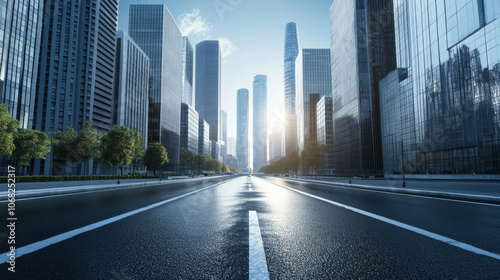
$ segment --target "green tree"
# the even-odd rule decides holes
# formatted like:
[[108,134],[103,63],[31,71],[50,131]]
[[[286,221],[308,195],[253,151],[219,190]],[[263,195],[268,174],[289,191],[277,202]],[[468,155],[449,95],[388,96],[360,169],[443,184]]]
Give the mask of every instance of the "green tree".
[[[102,139],[102,159],[106,162],[110,164],[119,168],[121,172],[121,175],[123,175],[123,167],[129,165],[133,158],[134,139],[132,131],[126,127],[120,127],[114,126]],[[120,180],[118,179],[117,183],[119,184]]]
[[101,136],[96,127],[92,126],[92,121],[88,121],[84,124],[83,128],[78,131],[77,136],[74,142],[74,147],[76,154],[76,162],[83,163],[84,170],[83,174],[86,175],[87,171],[86,169],[87,165],[86,163],[92,159],[100,156]]
[[[50,142],[46,133],[40,131],[32,130],[19,130],[14,136],[14,141],[15,149],[11,155],[17,160],[17,164],[25,167],[30,165],[31,160],[36,159],[45,159],[46,154],[50,153]],[[26,167],[25,171],[26,174]]]
[[312,140],[314,141],[306,141],[304,149],[301,154],[302,168],[303,172],[311,173],[310,172],[311,170],[315,171],[317,174],[317,172],[322,165],[322,158],[321,151],[320,147],[317,142],[317,141]]
[[152,170],[154,171],[154,175],[156,175],[156,170],[160,169],[160,167],[164,164],[169,162],[167,152],[164,146],[160,143],[152,143],[150,144],[149,144],[146,150],[144,157],[144,164],[149,168],[147,169]]
[[8,106],[4,104],[0,104],[0,155],[7,156],[11,156],[15,148],[14,140],[14,136],[17,132],[20,124],[20,122],[9,114],[8,110]]
[[142,136],[137,130],[133,130],[132,132],[133,136],[134,144],[132,160],[133,169],[133,173],[135,173],[136,169],[140,166],[142,166],[142,162],[145,152],[145,142]]

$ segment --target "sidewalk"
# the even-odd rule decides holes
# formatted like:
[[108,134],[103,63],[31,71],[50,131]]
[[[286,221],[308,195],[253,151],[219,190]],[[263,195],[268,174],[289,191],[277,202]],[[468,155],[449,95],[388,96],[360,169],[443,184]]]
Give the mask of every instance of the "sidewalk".
[[325,177],[301,176],[295,180],[310,182],[324,183],[338,186],[398,193],[433,197],[478,202],[500,204],[500,183],[492,181],[459,181],[437,180],[406,180],[406,187],[402,188],[402,179],[368,179],[352,178],[350,185],[347,178],[331,177]]
[[[195,181],[213,178],[217,178],[222,176],[200,177],[191,178],[186,176],[179,177],[174,177],[164,178],[159,182],[159,178],[153,179],[128,179],[120,180],[121,184],[117,184],[117,179],[109,180],[79,181],[38,182],[36,183],[18,183],[15,185],[16,189],[16,199],[37,197],[54,195],[78,193],[107,190],[131,188],[174,183],[189,181]],[[5,187],[0,192],[0,200],[7,200],[7,184],[1,184]]]

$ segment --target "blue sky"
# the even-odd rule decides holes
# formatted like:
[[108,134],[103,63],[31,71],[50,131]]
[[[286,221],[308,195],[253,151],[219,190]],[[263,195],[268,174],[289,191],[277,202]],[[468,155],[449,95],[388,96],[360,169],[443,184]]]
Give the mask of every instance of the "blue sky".
[[329,9],[333,0],[316,0],[312,1],[298,0],[165,0],[120,0],[118,29],[128,31],[128,12],[130,4],[165,4],[175,19],[182,32],[189,37],[193,47],[199,42],[206,39],[222,39],[224,56],[222,67],[222,109],[228,113],[228,137],[236,137],[236,91],[241,88],[248,88],[252,94],[253,77],[259,74],[268,75],[268,114],[269,126],[274,122],[281,122],[283,107],[283,56],[285,25],[291,21],[297,22],[299,33],[300,48],[329,48],[330,41],[329,16]]

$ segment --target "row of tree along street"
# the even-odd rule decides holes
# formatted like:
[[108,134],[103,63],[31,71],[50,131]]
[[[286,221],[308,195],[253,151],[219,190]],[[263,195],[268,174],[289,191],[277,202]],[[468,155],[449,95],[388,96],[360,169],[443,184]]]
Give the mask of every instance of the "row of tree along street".
[[323,156],[321,155],[328,153],[328,147],[325,145],[320,145],[315,141],[306,141],[304,149],[300,155],[296,150],[291,153],[287,156],[283,157],[276,161],[275,161],[268,165],[262,167],[259,171],[260,172],[268,174],[285,174],[291,172],[296,175],[297,175],[300,166],[303,174],[317,174],[321,168],[323,164]]
[[[18,166],[24,166],[24,175],[33,159],[45,159],[47,154],[52,151],[54,158],[58,160],[75,163],[85,163],[93,159],[97,159],[116,167],[123,173],[123,168],[131,165],[134,173],[139,168],[145,166],[155,174],[160,169],[162,165],[169,162],[168,156],[165,147],[159,143],[150,143],[146,149],[142,135],[135,130],[124,127],[113,127],[106,133],[101,133],[93,126],[91,121],[85,123],[83,127],[78,132],[69,126],[61,132],[47,134],[38,130],[18,129],[21,123],[8,113],[8,106],[0,103],[0,156],[8,156],[14,158]],[[213,171],[229,171],[227,166],[217,161],[202,156],[196,157],[190,154],[183,158],[186,165],[195,166],[191,158],[201,158],[195,162],[198,170]],[[84,164],[84,175],[88,172],[85,168],[86,164]]]
[[223,173],[232,171],[235,172],[239,172],[238,170],[230,169],[228,165],[224,164],[217,160],[213,159],[207,154],[201,155],[185,149],[186,148],[181,148],[180,155],[180,162],[182,167],[186,173],[190,172],[193,173],[196,171],[199,175],[203,171],[210,171]]

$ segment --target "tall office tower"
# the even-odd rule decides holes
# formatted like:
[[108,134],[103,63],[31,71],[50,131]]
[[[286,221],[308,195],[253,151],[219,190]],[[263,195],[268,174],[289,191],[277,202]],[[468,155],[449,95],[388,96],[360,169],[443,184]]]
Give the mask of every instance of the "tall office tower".
[[183,62],[182,69],[182,102],[187,104],[190,106],[194,106],[193,97],[194,99],[193,92],[193,78],[194,70],[193,72],[194,62],[194,55],[193,48],[188,38],[184,36],[182,39],[182,64]]
[[185,103],[182,103],[181,112],[181,126],[180,147],[198,154],[199,148],[199,116],[195,109],[191,106]]
[[145,147],[147,143],[148,129],[147,131],[149,101],[148,97],[149,91],[149,59],[139,46],[123,31],[117,31],[117,38],[115,64],[115,70],[114,93],[113,124],[119,126],[124,126],[136,130],[141,134],[145,141]]
[[227,147],[227,152],[228,154],[236,156],[237,145],[236,144],[237,141],[235,137],[230,137],[228,138]]
[[333,117],[333,100],[331,96],[324,96],[318,101],[316,110],[317,116],[317,141],[319,145],[323,145],[328,149],[322,152],[323,161],[323,165],[321,173],[326,174],[333,174],[335,170],[334,165],[334,144]]
[[227,113],[223,110],[221,110],[221,153],[222,161],[220,162],[225,162],[227,154],[227,144],[228,139],[227,134]]
[[283,128],[280,126],[274,125],[272,133],[269,139],[269,160],[270,162],[275,161],[281,158],[282,156],[282,142]]
[[249,91],[246,89],[240,89],[237,93],[237,146],[236,157],[238,161],[239,165],[239,170],[245,172],[249,166],[249,146],[248,142],[249,124]]
[[220,150],[221,148],[221,144],[220,146],[219,142],[214,141],[210,141],[211,147],[211,155],[212,159],[219,160],[217,161],[222,161]]
[[[65,1],[51,0],[45,0],[44,5],[42,37],[40,56],[34,119],[34,128],[46,132],[54,132],[61,131],[67,126],[71,126],[76,130],[82,128],[84,123],[89,121],[102,132],[108,131],[112,124],[113,96],[116,37],[118,10],[118,0]],[[45,163],[52,160],[49,155],[47,161],[39,160],[35,161],[34,172],[47,175],[51,174],[50,165]],[[54,161],[53,174],[64,174],[67,166],[65,162]],[[92,174],[97,173],[97,165],[90,161],[87,169]],[[73,174],[83,171],[81,164]]]
[[331,48],[332,84],[334,108],[335,162],[336,172],[340,174],[354,173],[363,174],[382,173],[382,165],[379,92],[378,83],[383,77],[396,68],[396,60],[394,34],[393,9],[393,0],[379,0],[371,1],[365,0],[347,1],[335,0],[331,7]]
[[130,5],[129,20],[129,34],[150,58],[150,75],[151,79],[149,95],[149,108],[148,143],[161,143],[166,147],[169,159],[168,170],[175,171],[179,170],[180,142],[181,106],[182,96],[182,35],[170,12],[165,5]]
[[196,45],[196,88],[195,107],[198,112],[201,119],[205,119],[210,126],[210,140],[220,142],[221,132],[221,53],[219,41],[215,40],[204,41]]
[[295,62],[299,52],[299,48],[298,33],[296,23],[291,22],[286,25],[285,38],[284,61],[284,87],[285,91],[284,95],[285,99],[285,132],[283,142],[284,155],[287,155],[298,148],[297,141],[297,130],[296,106],[295,101],[296,97],[295,80],[296,75],[295,68]]
[[25,129],[31,129],[32,125],[38,67],[42,25],[43,0],[22,0],[18,1],[0,0],[0,104],[5,104],[9,106],[8,112],[15,118],[20,121],[20,128]]
[[199,119],[199,139],[198,144],[199,142],[198,150],[198,154],[203,155],[208,154],[206,155],[211,155],[211,142],[209,137],[210,135],[210,127],[208,123],[204,120],[200,118]]
[[380,94],[384,167],[386,173],[407,172],[423,174],[445,174],[456,173],[469,174],[480,173],[485,174],[500,173],[500,100],[500,42],[497,37],[500,32],[500,6],[498,1],[492,0],[444,1],[428,0],[424,9],[420,1],[395,0],[394,4],[397,65],[397,69],[386,76],[380,83]]
[[316,103],[324,96],[332,96],[330,49],[303,49],[300,52],[296,62],[296,105],[298,144],[300,153],[304,148],[306,141],[317,140],[317,136]]
[[267,127],[267,75],[258,75],[254,77],[253,88],[253,168],[256,172],[267,163],[268,149],[267,140],[268,142]]

